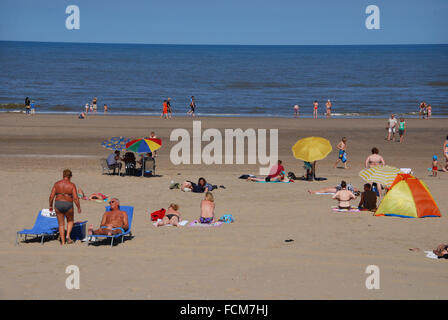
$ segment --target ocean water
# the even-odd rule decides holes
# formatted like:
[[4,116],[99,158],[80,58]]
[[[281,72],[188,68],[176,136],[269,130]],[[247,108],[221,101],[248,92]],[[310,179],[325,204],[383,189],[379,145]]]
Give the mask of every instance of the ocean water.
[[[157,115],[161,114],[163,98],[171,97],[175,116],[185,116],[191,95],[195,95],[198,115],[236,116],[289,117],[293,115],[293,104],[299,104],[302,116],[312,116],[312,102],[318,99],[321,116],[324,112],[326,99],[331,99],[336,117],[381,117],[393,112],[415,117],[420,102],[424,100],[432,105],[434,116],[448,116],[448,45],[358,46],[235,46],[95,44],[18,42],[0,42],[0,104],[13,103],[24,103],[24,97],[29,96],[39,106],[37,112],[62,113],[79,113],[96,95],[100,112],[104,103],[108,105],[112,114],[136,114]],[[14,111],[18,108],[6,109],[0,106],[0,111]]]

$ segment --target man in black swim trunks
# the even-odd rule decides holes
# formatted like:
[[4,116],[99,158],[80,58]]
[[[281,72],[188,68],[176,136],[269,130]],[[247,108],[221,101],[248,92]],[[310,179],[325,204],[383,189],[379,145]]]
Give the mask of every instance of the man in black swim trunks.
[[[50,212],[53,211],[53,200],[58,222],[61,245],[65,244],[66,242],[70,244],[74,242],[70,237],[74,222],[74,218],[73,201],[77,205],[79,215],[81,213],[81,209],[77,191],[76,185],[71,182],[72,172],[68,169],[63,170],[63,179],[54,183],[49,200],[49,208]],[[65,234],[65,217],[67,220],[67,234]]]

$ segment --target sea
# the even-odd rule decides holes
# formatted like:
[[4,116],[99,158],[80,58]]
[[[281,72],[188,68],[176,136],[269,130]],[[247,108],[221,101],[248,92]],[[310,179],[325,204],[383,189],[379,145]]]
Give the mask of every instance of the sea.
[[319,104],[319,116],[324,117],[326,100],[331,99],[333,116],[343,118],[363,118],[386,117],[391,113],[409,117],[417,117],[421,100],[431,104],[433,117],[448,117],[448,45],[281,46],[113,44],[21,42],[0,41],[0,112],[24,112],[20,104],[24,104],[25,96],[35,101],[36,112],[77,114],[83,111],[86,103],[91,103],[95,96],[98,100],[98,113],[102,114],[104,103],[109,107],[110,115],[161,115],[163,99],[171,98],[174,116],[186,116],[191,96],[195,96],[198,116],[247,117],[293,117],[293,106],[299,104],[301,117],[312,117],[313,101],[317,100]]

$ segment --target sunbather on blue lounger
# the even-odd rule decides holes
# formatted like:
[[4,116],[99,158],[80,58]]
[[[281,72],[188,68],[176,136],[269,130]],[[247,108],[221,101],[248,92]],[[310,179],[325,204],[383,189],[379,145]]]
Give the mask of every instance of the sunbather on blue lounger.
[[93,230],[93,225],[90,225],[88,231],[89,235],[105,235],[110,236],[121,233],[129,228],[128,217],[126,212],[120,210],[120,204],[118,198],[112,198],[109,203],[110,205],[110,211],[106,211],[103,216],[101,223],[100,228],[96,230]]

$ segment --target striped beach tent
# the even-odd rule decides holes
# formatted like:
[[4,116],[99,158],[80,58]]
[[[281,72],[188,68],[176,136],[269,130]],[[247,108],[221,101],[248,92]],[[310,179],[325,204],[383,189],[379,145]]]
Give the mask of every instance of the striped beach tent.
[[398,174],[392,184],[390,189],[380,204],[375,214],[377,216],[394,216],[410,218],[439,217],[441,216],[440,211],[425,183],[417,178],[409,174]]
[[385,165],[386,166],[377,166],[366,169],[359,172],[359,176],[367,182],[376,182],[389,187],[394,181],[396,177],[400,172],[400,169],[393,167]]

